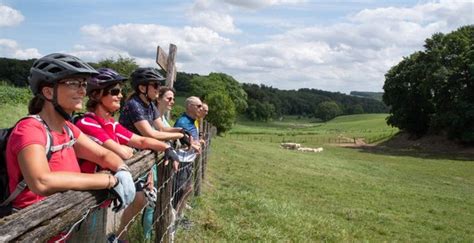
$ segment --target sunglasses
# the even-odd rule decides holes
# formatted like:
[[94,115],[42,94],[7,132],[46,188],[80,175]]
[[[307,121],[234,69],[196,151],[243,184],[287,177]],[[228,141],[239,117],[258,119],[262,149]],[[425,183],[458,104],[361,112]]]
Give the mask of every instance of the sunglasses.
[[115,88],[110,90],[109,91],[108,93],[113,96],[116,96],[120,94],[121,93],[121,89],[119,88]]
[[87,88],[87,81],[73,80],[67,80],[65,81],[59,82],[59,84],[64,84],[69,87],[71,88],[78,89],[83,88]]
[[173,97],[169,97],[164,100],[167,100],[168,102],[175,101],[175,98]]
[[148,85],[152,86],[154,89],[158,89],[160,87],[160,83],[156,82],[150,82],[152,83],[148,83]]

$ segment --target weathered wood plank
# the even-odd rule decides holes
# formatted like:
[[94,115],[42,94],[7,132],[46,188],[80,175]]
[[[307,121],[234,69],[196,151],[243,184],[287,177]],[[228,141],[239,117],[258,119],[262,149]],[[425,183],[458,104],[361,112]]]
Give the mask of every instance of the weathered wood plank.
[[[68,191],[54,194],[42,201],[28,207],[0,220],[0,242],[16,240],[45,240],[55,235],[60,231],[68,227],[81,218],[84,212],[91,207],[98,204],[106,199],[108,195],[107,190],[100,190],[98,191]],[[155,162],[155,154],[148,151],[141,151],[125,162],[130,166],[130,168],[134,179],[136,179],[148,170]]]
[[177,46],[173,44],[170,44],[168,57],[167,64],[167,70],[166,85],[169,87],[173,87],[176,76],[176,72],[175,59],[177,51]]
[[157,50],[156,63],[166,72],[168,72],[168,56],[163,49],[159,46],[157,46]]

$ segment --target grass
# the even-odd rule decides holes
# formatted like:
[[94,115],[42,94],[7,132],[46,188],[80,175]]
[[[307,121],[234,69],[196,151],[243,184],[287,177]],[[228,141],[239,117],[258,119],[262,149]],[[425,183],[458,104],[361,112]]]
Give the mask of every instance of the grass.
[[[357,136],[372,138],[394,134],[397,130],[386,126],[384,120],[387,114],[372,114],[339,117],[328,123],[315,123],[311,121],[292,118],[268,123],[256,123],[245,121],[238,125],[224,137],[214,138],[202,195],[193,201],[193,209],[187,213],[195,225],[188,231],[179,230],[178,241],[220,242],[225,241],[293,241],[297,242],[320,241],[422,241],[426,242],[437,241],[474,242],[474,159],[458,159],[454,156],[417,156],[395,152],[373,154],[363,150],[329,146],[324,138],[350,137]],[[9,127],[27,113],[27,105],[19,101],[0,105],[0,127]],[[300,153],[279,148],[278,143],[281,138],[304,141],[307,146],[324,146],[323,153]],[[135,226],[133,233],[140,232],[139,226]],[[134,240],[142,241],[139,234]]]
[[341,116],[325,123],[316,123],[306,119],[296,119],[292,118],[281,121],[275,121],[266,123],[262,123],[249,121],[242,121],[235,125],[227,135],[235,139],[267,141],[272,142],[296,142],[305,144],[307,146],[319,146],[329,143],[349,143],[358,138],[362,138],[365,142],[370,143],[381,141],[390,137],[399,131],[398,129],[387,126],[385,120],[388,114],[364,114],[360,115],[355,115]]
[[17,121],[28,114],[27,104],[15,104],[5,103],[0,106],[0,128],[5,128],[13,126],[15,123]]
[[[288,241],[297,242],[320,241],[426,241],[453,241],[470,242],[474,241],[474,161],[431,157],[426,159],[414,156],[387,154],[372,154],[360,149],[325,146],[323,153],[302,153],[280,149],[276,142],[236,139],[228,136],[215,138],[212,142],[212,153],[208,164],[207,181],[203,187],[203,194],[194,200],[194,209],[188,213],[195,226],[189,231],[179,231],[178,241],[220,242],[225,241]],[[324,125],[329,129],[333,128],[351,130],[378,129],[376,125],[383,119],[383,115],[368,115],[363,122],[351,117],[342,117]],[[267,130],[262,126],[255,129],[265,133],[275,129],[271,124]]]

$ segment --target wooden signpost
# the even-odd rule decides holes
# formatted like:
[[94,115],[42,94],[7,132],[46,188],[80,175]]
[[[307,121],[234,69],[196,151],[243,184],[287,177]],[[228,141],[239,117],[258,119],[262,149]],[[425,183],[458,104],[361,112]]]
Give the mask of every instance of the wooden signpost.
[[159,46],[157,46],[157,51],[156,62],[166,73],[166,86],[170,87],[171,88],[173,87],[176,76],[176,72],[175,58],[177,50],[177,46],[173,44],[170,44],[169,51],[169,55],[167,55],[165,51]]
[[[155,238],[155,242],[171,242],[169,227],[171,223],[171,208],[172,206],[170,202],[172,193],[173,182],[169,180],[171,176],[171,166],[166,166],[162,162],[158,168],[158,185],[162,185],[164,186],[163,190],[159,194],[159,200],[156,206],[154,214],[154,223],[158,218],[158,223],[155,229],[156,236]],[[175,44],[170,44],[169,50],[169,54],[168,56],[160,46],[157,46],[157,51],[156,62],[166,73],[166,86],[172,88],[176,77],[176,72],[175,59],[177,48]],[[170,118],[170,111],[166,115],[168,121]],[[168,179],[169,183],[165,180]]]

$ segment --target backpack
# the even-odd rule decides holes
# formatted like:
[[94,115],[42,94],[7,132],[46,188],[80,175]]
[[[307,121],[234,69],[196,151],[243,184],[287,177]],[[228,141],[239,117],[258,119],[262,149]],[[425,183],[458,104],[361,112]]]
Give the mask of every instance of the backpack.
[[39,115],[29,115],[19,120],[13,127],[2,129],[0,129],[0,218],[1,218],[10,214],[14,211],[11,202],[28,186],[23,178],[19,183],[18,183],[14,191],[10,194],[9,187],[9,179],[7,170],[6,165],[6,151],[7,143],[11,133],[18,123],[24,119],[33,118],[42,123],[45,128],[46,132],[46,156],[48,161],[51,159],[52,153],[59,151],[65,148],[72,147],[76,141],[76,140],[71,129],[66,125],[64,127],[66,131],[69,136],[69,142],[63,144],[52,146],[53,142],[53,138],[49,128]]

